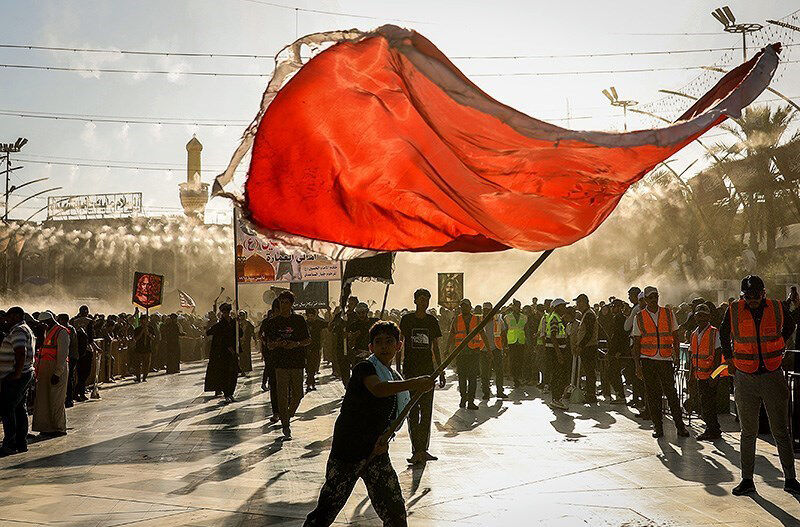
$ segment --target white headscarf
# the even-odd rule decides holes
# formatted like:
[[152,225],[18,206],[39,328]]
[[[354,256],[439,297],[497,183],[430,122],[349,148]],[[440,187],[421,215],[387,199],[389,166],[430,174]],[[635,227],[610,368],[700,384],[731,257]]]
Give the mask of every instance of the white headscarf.
[[[366,359],[369,361],[375,366],[377,376],[383,381],[401,381],[403,380],[402,376],[390,367],[383,364],[373,353]],[[405,407],[410,401],[410,395],[409,391],[403,391],[396,394],[395,398],[396,404],[395,411],[393,419],[401,413]]]

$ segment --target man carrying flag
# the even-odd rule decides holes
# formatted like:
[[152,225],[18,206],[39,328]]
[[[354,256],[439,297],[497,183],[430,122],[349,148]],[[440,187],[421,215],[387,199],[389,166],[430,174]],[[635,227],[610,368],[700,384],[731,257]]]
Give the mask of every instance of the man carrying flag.
[[398,416],[410,399],[409,392],[425,392],[433,390],[435,379],[428,376],[420,376],[405,380],[391,368],[394,357],[402,345],[399,328],[393,322],[379,321],[369,329],[369,357],[354,366],[345,394],[340,414],[335,423],[325,482],[321,490],[316,508],[307,516],[304,527],[330,526],[346,502],[359,478],[364,480],[373,507],[385,525],[400,527],[407,525],[405,506],[397,475],[388,456],[388,445],[379,441],[394,417]]

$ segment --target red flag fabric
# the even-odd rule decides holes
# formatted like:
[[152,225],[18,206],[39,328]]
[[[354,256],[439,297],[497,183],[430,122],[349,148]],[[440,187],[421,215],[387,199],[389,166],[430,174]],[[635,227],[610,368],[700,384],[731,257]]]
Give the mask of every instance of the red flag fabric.
[[336,257],[337,252],[319,248],[343,247],[383,251],[448,251],[485,252],[514,248],[537,251],[568,245],[593,232],[613,210],[628,187],[661,162],[729,116],[736,116],[767,87],[778,63],[779,45],[769,46],[726,75],[671,127],[622,133],[572,131],[534,119],[492,99],[464,76],[431,42],[415,32],[386,25],[368,34],[348,37],[312,58],[280,89],[262,113],[257,124],[245,192],[245,213],[258,229],[289,244],[302,244]]

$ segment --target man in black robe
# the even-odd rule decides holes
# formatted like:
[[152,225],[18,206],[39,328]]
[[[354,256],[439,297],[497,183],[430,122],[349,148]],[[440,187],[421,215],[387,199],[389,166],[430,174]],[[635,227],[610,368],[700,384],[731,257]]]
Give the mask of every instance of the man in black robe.
[[180,336],[185,335],[185,333],[178,324],[178,315],[174,312],[161,326],[161,348],[166,364],[166,371],[169,375],[180,371]]
[[204,392],[213,391],[217,395],[223,394],[227,403],[234,402],[233,394],[236,386],[238,371],[238,358],[236,352],[236,322],[230,315],[232,308],[230,303],[224,303],[219,307],[220,315],[219,321],[214,324],[206,331],[206,335],[211,337],[209,361],[205,377]]

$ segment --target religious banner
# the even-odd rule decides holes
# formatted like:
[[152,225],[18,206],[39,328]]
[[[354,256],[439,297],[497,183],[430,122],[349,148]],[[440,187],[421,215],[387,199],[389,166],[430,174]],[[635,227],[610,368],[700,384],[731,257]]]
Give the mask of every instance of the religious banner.
[[341,262],[319,258],[311,254],[299,252],[289,253],[283,252],[271,241],[248,227],[244,221],[238,220],[235,225],[237,230],[236,263],[237,280],[240,284],[251,283],[299,282],[324,282],[341,279]]
[[438,305],[449,309],[453,309],[457,308],[459,304],[464,297],[464,273],[438,273]]
[[132,303],[146,309],[150,309],[159,306],[162,302],[163,282],[164,276],[151,273],[135,272],[134,277],[133,286]]
[[52,196],[47,197],[47,219],[62,220],[81,218],[125,218],[134,216],[142,212],[142,192],[133,192],[131,193],[112,193],[88,195]]
[[290,284],[290,290],[295,296],[295,300],[293,306],[293,310],[302,310],[311,308],[322,309],[327,309],[329,306],[329,286],[328,282],[295,282]]

